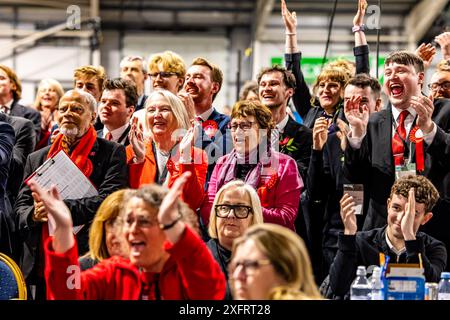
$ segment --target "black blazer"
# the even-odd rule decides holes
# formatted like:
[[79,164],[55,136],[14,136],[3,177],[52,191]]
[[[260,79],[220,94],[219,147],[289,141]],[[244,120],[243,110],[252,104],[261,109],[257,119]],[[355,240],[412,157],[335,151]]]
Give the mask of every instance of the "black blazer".
[[280,134],[280,143],[286,138],[294,138],[293,144],[291,146],[296,150],[288,150],[288,148],[280,145],[280,152],[288,155],[292,157],[296,162],[301,176],[304,182],[306,179],[306,174],[309,164],[311,154],[312,142],[312,130],[303,125],[298,123],[290,117],[289,117],[286,125],[282,134]]
[[[119,144],[105,140],[98,137],[89,156],[94,168],[92,173],[89,178],[99,192],[98,196],[73,200],[65,200],[66,205],[68,206],[71,212],[74,226],[86,224],[77,235],[77,242],[80,256],[88,250],[88,237],[89,227],[101,202],[110,194],[117,190],[127,187],[128,183],[128,175],[126,163],[126,158],[125,147]],[[23,250],[20,261],[21,268],[25,278],[29,276],[35,264],[40,244],[41,232],[42,224],[33,221],[31,217],[34,209],[33,200],[29,187],[23,183],[16,202],[15,209],[17,216],[19,233],[23,243]],[[46,160],[50,145],[33,153],[28,157],[25,169],[24,178],[28,177],[32,173]]]
[[8,115],[13,116],[22,117],[28,119],[32,121],[36,136],[36,144],[38,139],[40,138],[41,128],[41,116],[40,112],[34,109],[19,104],[17,100],[15,100],[11,106],[10,114]]
[[14,241],[12,237],[15,228],[11,205],[7,196],[6,189],[9,172],[11,158],[12,158],[15,137],[13,128],[7,122],[0,121],[0,252],[1,252],[11,257],[13,254]]
[[[391,147],[392,133],[392,113],[391,108],[389,104],[387,108],[370,116],[366,135],[359,150],[348,147],[345,153],[344,173],[348,179],[354,183],[364,183],[369,195],[369,202],[363,230],[368,230],[386,225],[387,209],[386,202],[395,179],[395,170]],[[436,135],[431,145],[425,145],[425,169],[424,174],[437,188],[444,199],[450,199],[450,187],[449,183],[450,161],[450,134],[446,134],[450,128],[441,129],[440,125],[449,119],[450,113],[446,115],[440,114],[440,118],[434,117],[433,119],[438,126]],[[411,158],[415,162],[415,147],[412,143]]]
[[11,204],[14,205],[22,180],[25,165],[28,155],[34,151],[36,142],[35,131],[33,127],[33,123],[29,120],[21,117],[11,116],[1,113],[0,114],[0,120],[9,124],[13,127],[15,135],[15,141],[13,149],[13,155],[10,166],[10,171],[7,188],[7,191]]

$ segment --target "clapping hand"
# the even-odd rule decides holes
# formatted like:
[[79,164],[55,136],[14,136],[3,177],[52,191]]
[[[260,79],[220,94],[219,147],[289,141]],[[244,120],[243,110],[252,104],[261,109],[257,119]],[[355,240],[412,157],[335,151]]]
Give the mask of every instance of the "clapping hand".
[[360,105],[361,100],[361,96],[352,96],[351,98],[345,101],[344,111],[346,118],[349,123],[351,129],[352,137],[362,137],[366,133],[369,116],[369,110],[367,104]]
[[415,50],[415,54],[422,58],[424,65],[425,68],[428,68],[430,66],[433,59],[436,54],[436,49],[429,43],[427,44],[423,43]]
[[405,210],[403,214],[403,216],[401,220],[401,229],[403,234],[404,240],[415,240],[416,238],[414,230],[414,221],[416,212],[415,203],[415,193],[414,188],[409,189],[408,197],[408,201],[405,206]]
[[285,30],[286,34],[295,34],[296,32],[297,25],[297,21],[296,12],[295,11],[291,13],[288,9],[285,0],[281,0],[281,11],[285,27]]
[[340,212],[342,221],[344,225],[344,234],[347,235],[355,235],[357,231],[357,225],[355,213],[355,203],[353,198],[348,194],[346,192],[340,201]]
[[178,93],[178,97],[180,98],[184,105],[188,114],[188,116],[191,121],[194,119],[195,115],[195,104],[193,100],[192,96],[183,89]]
[[359,0],[358,3],[358,9],[356,14],[353,20],[353,25],[356,26],[360,26],[363,24],[365,13],[367,6],[367,1],[365,0]]
[[321,117],[317,119],[316,120],[313,129],[313,150],[322,150],[325,143],[326,143],[328,136],[328,122],[326,118],[322,117]]
[[432,119],[432,115],[434,110],[433,99],[430,94],[430,97],[422,96],[416,97],[418,96],[412,96],[410,101],[412,106],[417,113],[417,124],[424,134],[428,134],[433,130],[434,126]]
[[55,228],[53,246],[55,252],[60,253],[65,252],[74,245],[74,238],[72,232],[73,223],[70,211],[55,186],[51,186],[50,190],[46,190],[41,187],[34,181],[30,179],[29,186],[34,196],[39,198],[48,214],[48,218]]
[[135,163],[139,163],[143,162],[145,158],[146,148],[144,138],[143,128],[141,123],[139,123],[138,119],[139,118],[135,117],[132,120],[132,122],[130,130],[128,137],[130,142],[132,146],[135,157]]

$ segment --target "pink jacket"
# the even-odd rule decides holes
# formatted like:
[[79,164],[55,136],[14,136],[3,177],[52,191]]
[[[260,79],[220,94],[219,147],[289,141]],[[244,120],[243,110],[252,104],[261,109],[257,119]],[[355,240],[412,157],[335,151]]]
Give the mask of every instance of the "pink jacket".
[[[304,185],[299,173],[295,160],[289,156],[278,152],[273,151],[270,164],[264,167],[265,171],[272,172],[276,180],[274,185],[265,185],[271,177],[270,175],[262,175],[259,185],[258,191],[263,209],[264,222],[279,224],[295,231],[294,223],[297,215],[300,201],[300,195]],[[228,154],[218,159],[209,182],[208,190],[200,212],[205,225],[208,225],[213,202],[216,194],[223,185],[218,185],[217,181],[221,171],[223,163],[227,160]]]

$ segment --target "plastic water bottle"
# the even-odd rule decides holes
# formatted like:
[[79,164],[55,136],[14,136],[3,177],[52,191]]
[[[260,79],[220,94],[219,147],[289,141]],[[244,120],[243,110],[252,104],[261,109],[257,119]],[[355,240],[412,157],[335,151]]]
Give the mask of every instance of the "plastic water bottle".
[[350,299],[353,300],[371,300],[371,286],[366,276],[366,270],[365,266],[358,266],[357,270],[356,277],[351,286],[350,293]]
[[439,281],[438,288],[438,300],[450,300],[450,272],[442,272],[441,275],[441,280]]
[[381,268],[377,266],[373,269],[373,271],[372,275],[370,279],[371,289],[371,300],[384,300],[383,287],[383,282],[381,278]]

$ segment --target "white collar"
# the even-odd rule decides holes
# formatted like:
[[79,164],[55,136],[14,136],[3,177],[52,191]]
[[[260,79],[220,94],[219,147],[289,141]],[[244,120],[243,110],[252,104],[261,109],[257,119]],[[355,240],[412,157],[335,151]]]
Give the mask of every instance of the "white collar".
[[289,115],[287,113],[285,117],[285,118],[276,125],[276,127],[280,133],[283,133],[284,131],[285,126],[286,126],[289,119]]
[[197,116],[199,117],[204,121],[209,120],[207,119],[211,116],[212,112],[213,114],[214,108],[212,107],[210,108],[201,114]]
[[406,251],[406,247],[401,248],[403,249],[397,250],[390,241],[388,235],[387,230],[386,228],[385,235],[386,241],[388,245],[390,250],[396,254],[398,256],[399,256]]
[[112,141],[117,142],[121,142],[119,141],[118,141],[124,132],[125,132],[129,125],[128,121],[126,124],[118,128],[111,131],[109,131],[106,127],[106,125],[103,129],[103,138],[106,138],[107,133],[110,132],[112,136],[111,142]]
[[[398,118],[400,114],[403,110],[399,109],[395,108],[397,107],[392,106],[392,111],[393,117],[396,122],[398,122]],[[409,107],[407,110],[409,113],[408,117],[411,117],[411,115],[413,119],[415,118],[417,113],[416,112],[413,107]]]

